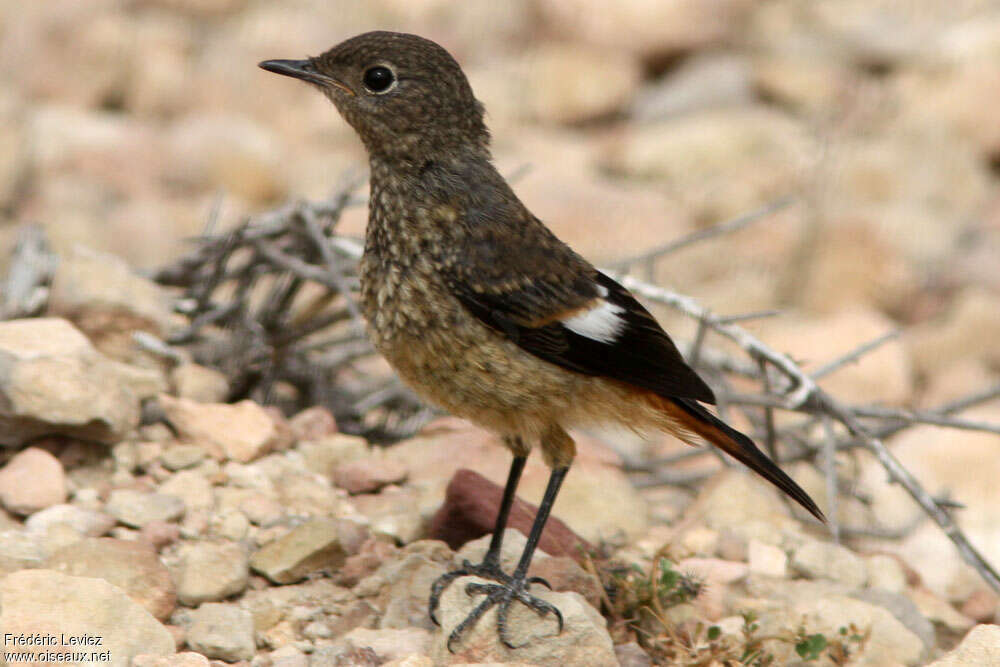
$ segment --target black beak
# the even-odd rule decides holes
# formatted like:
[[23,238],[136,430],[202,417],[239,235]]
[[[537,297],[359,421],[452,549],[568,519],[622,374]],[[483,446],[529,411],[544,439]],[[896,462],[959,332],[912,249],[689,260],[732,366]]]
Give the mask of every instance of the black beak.
[[258,66],[265,70],[275,73],[300,79],[321,86],[333,86],[353,96],[354,92],[343,83],[333,78],[317,72],[311,60],[295,60],[277,59],[260,62]]

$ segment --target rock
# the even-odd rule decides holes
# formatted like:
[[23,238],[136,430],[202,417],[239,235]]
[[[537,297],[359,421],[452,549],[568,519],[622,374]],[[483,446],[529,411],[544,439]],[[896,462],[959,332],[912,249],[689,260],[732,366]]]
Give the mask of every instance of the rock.
[[150,493],[129,489],[117,489],[111,492],[105,508],[106,512],[122,523],[135,528],[140,528],[149,523],[156,521],[172,521],[180,517],[185,511],[184,501],[175,496],[157,493]]
[[997,612],[1000,611],[1000,597],[992,591],[987,589],[979,589],[970,595],[961,606],[960,613],[980,623],[988,623],[993,622]]
[[149,331],[160,337],[166,333],[172,320],[172,307],[170,295],[159,285],[134,273],[126,261],[115,255],[96,251],[81,245],[74,245],[69,252],[62,255],[53,279],[48,306],[49,314],[69,319],[93,340],[98,341],[110,333],[127,332],[138,330]]
[[515,602],[510,608],[507,625],[511,640],[519,648],[510,649],[500,642],[497,630],[497,609],[493,607],[479,618],[454,645],[455,653],[450,653],[446,643],[450,633],[481,601],[481,597],[466,595],[465,588],[472,583],[490,583],[485,580],[473,577],[464,577],[457,580],[443,593],[438,611],[441,627],[434,633],[431,655],[437,665],[449,662],[524,662],[541,666],[573,665],[618,667],[618,663],[604,618],[577,593],[554,593],[536,585],[531,593],[557,607],[563,615],[564,625],[562,632],[558,633],[558,624],[551,613],[541,618],[534,610]]
[[390,537],[394,541],[404,544],[426,537],[426,525],[417,508],[418,493],[413,488],[390,486],[377,494],[367,494],[353,497],[350,502],[360,514],[369,520],[369,529],[376,534]]
[[347,556],[339,537],[339,521],[332,519],[312,519],[279,538],[265,545],[250,558],[250,567],[275,583],[282,584],[293,583],[302,579],[309,573],[322,568],[336,569],[342,566]]
[[337,424],[335,418],[327,408],[320,406],[314,406],[300,411],[288,421],[296,441],[315,441],[337,433]]
[[614,646],[615,655],[621,667],[652,667],[652,662],[649,656],[637,642],[630,642],[626,644],[619,644]]
[[395,461],[387,460],[379,456],[371,456],[355,461],[341,464],[333,469],[333,483],[352,494],[367,493],[372,493],[389,484],[399,483],[406,479],[408,472],[405,466]]
[[864,589],[850,594],[853,598],[881,606],[886,609],[909,630],[921,639],[925,652],[931,652],[934,648],[937,641],[934,625],[926,618],[922,614],[915,604],[903,594],[893,593],[879,589]]
[[181,438],[204,447],[213,457],[247,463],[281,446],[281,432],[274,420],[263,407],[249,400],[245,400],[235,404],[201,404],[190,400],[161,395],[159,399],[167,420],[177,431]]
[[[0,625],[6,633],[25,636],[39,634],[45,636],[70,637],[87,635],[101,638],[101,645],[96,650],[105,656],[99,662],[119,667],[128,667],[133,657],[140,654],[173,655],[175,651],[173,636],[147,610],[132,600],[119,588],[101,579],[71,576],[50,570],[39,569],[15,572],[0,581]],[[77,650],[81,647],[52,646],[53,651]]]
[[190,623],[186,632],[186,642],[191,649],[208,657],[233,662],[240,660],[250,660],[254,655],[256,646],[254,636],[253,619],[249,612],[230,604],[207,602],[190,612]]
[[40,567],[45,560],[45,552],[43,546],[43,536],[30,533],[20,530],[6,530],[0,532],[0,575],[22,569]]
[[748,573],[749,569],[746,563],[729,561],[713,558],[688,558],[678,562],[676,566],[677,571],[703,584],[702,590],[692,603],[705,618],[714,621],[722,617],[726,611],[725,602],[729,585],[744,579]]
[[141,530],[142,539],[146,541],[153,549],[158,551],[170,544],[177,541],[180,537],[180,528],[175,524],[162,521],[153,521],[144,525]]
[[389,629],[378,629],[356,628],[342,637],[341,641],[345,642],[351,647],[356,649],[371,648],[381,661],[389,661],[403,658],[412,654],[425,654],[429,651],[431,642],[431,632],[421,628]]
[[568,35],[585,42],[651,57],[701,49],[725,41],[743,29],[750,4],[736,0],[705,3],[694,0],[627,0],[610,4],[589,0],[545,0],[538,4],[538,10],[553,34]]
[[227,377],[216,370],[192,363],[183,363],[170,370],[170,381],[174,391],[179,398],[186,399],[199,403],[224,403],[229,396],[229,387]]
[[825,578],[842,583],[849,588],[860,588],[867,583],[867,572],[864,561],[848,549],[838,544],[818,541],[808,541],[793,552],[791,560],[792,569],[808,578]]
[[219,543],[207,542],[200,542],[190,546],[183,554],[177,593],[178,600],[183,604],[194,607],[202,603],[219,601],[242,592],[246,588],[249,576],[247,556],[244,549],[236,544],[228,542]]
[[991,290],[973,287],[965,290],[956,297],[944,317],[922,323],[907,334],[906,342],[918,371],[924,376],[933,377],[941,373],[949,366],[970,356],[970,352],[990,364],[996,364],[1000,359],[1000,316],[995,309],[996,295]]
[[917,587],[909,590],[906,593],[910,600],[915,604],[921,615],[931,622],[942,625],[949,630],[956,633],[962,633],[967,631],[975,625],[974,621],[958,612],[951,604],[926,589]]
[[[472,470],[462,469],[453,474],[447,488],[444,503],[432,519],[429,536],[433,539],[440,539],[457,551],[466,543],[493,532],[504,489]],[[592,549],[591,545],[573,532],[566,524],[553,515],[548,520],[539,543],[539,549],[550,554],[578,558]],[[516,497],[509,516],[508,527],[524,534],[529,533],[538,508]]]
[[[802,181],[804,171],[815,153],[805,128],[793,117],[757,106],[741,106],[727,109],[713,109],[628,128],[618,143],[611,144],[601,163],[605,168],[628,177],[654,180],[678,195],[683,206],[694,213],[699,219],[724,220],[757,208],[773,201]],[[708,191],[703,186],[707,181],[716,184]]]
[[206,657],[198,653],[190,652],[183,652],[167,657],[149,654],[140,654],[134,657],[131,663],[131,667],[209,667],[210,663]]
[[58,459],[47,451],[34,447],[30,447],[15,455],[0,471],[0,503],[7,510],[16,514],[29,515],[41,510],[65,502],[67,495],[67,482],[64,470]]
[[[789,628],[802,627],[806,633],[821,633],[828,636],[837,636],[839,629],[848,623],[854,623],[858,628],[870,629],[871,633],[863,651],[851,658],[860,665],[918,664],[924,652],[924,645],[921,639],[896,618],[890,611],[879,605],[832,593],[798,596],[784,613],[772,613],[760,616],[761,634],[785,631]],[[782,663],[782,657],[778,655],[778,664]]]
[[166,448],[160,456],[160,460],[168,470],[175,471],[195,466],[203,460],[206,454],[203,448],[197,445],[191,444],[175,444]]
[[37,512],[28,517],[25,521],[25,527],[28,531],[44,535],[51,527],[59,525],[67,525],[81,535],[91,537],[102,537],[115,526],[115,519],[107,514],[69,504],[58,504]]
[[754,539],[769,544],[781,544],[785,532],[798,532],[798,523],[789,516],[789,511],[776,490],[763,480],[746,470],[731,468],[720,472],[705,484],[696,500],[688,508],[682,521],[702,522],[720,532],[720,553],[724,552],[727,558],[734,559],[745,555],[749,539]]
[[310,662],[308,657],[300,650],[296,647],[292,645],[288,645],[271,652],[270,657],[272,667],[309,667]]
[[387,560],[371,575],[361,580],[354,588],[354,593],[360,597],[370,599],[371,604],[382,611],[376,627],[387,628],[421,627],[431,631],[435,627],[428,617],[428,598],[433,582],[450,567],[453,554],[442,542],[423,540],[406,546],[394,557]]
[[204,475],[195,470],[183,470],[172,475],[159,486],[158,493],[162,495],[173,496],[182,500],[187,512],[203,509],[211,509],[214,505],[214,498],[212,485]]
[[584,48],[571,42],[544,42],[527,49],[515,57],[469,73],[475,90],[482,91],[482,98],[491,115],[497,114],[514,119],[539,121],[550,124],[573,124],[606,117],[625,108],[638,89],[641,77],[640,64],[637,59],[621,51]]
[[211,114],[202,112],[188,117],[174,124],[168,144],[172,153],[169,164],[184,166],[169,175],[181,184],[197,188],[223,189],[246,201],[262,204],[274,201],[285,193],[284,174],[280,168],[279,155],[274,136],[269,129],[242,115]]
[[250,523],[247,517],[241,512],[237,510],[228,510],[213,514],[209,523],[209,528],[212,533],[229,540],[238,542],[244,539],[247,535],[250,529]]
[[102,579],[118,587],[156,618],[162,621],[169,617],[176,605],[175,587],[169,572],[149,546],[140,542],[131,542],[109,538],[88,538],[61,549],[51,555],[46,564],[49,569],[77,577],[93,577]]
[[[821,317],[796,320],[790,317],[779,328],[772,323],[761,326],[761,335],[775,348],[803,362],[804,367],[811,370],[854,349],[860,345],[893,330],[897,325],[887,317],[872,309],[855,306]],[[889,342],[863,357],[859,362],[847,365],[822,380],[824,388],[836,397],[864,396],[865,400],[887,404],[901,404],[910,398],[913,385],[913,370],[906,349],[898,343]],[[817,356],[817,350],[822,350],[822,357]],[[855,259],[859,251],[854,250]]]
[[398,552],[398,548],[392,543],[385,539],[381,539],[373,536],[363,541],[357,552],[348,557],[344,565],[338,572],[338,579],[344,586],[352,586],[375,571],[384,563]]
[[123,365],[115,363],[98,353],[84,335],[67,321],[53,318],[9,320],[0,324],[0,424],[0,444],[15,446],[44,435],[59,434],[106,443],[115,442],[138,425],[140,413],[138,400],[123,378]]
[[279,522],[284,515],[284,509],[280,503],[262,494],[253,494],[242,499],[239,504],[239,509],[252,523],[262,527],[268,527]]
[[631,115],[640,122],[647,122],[710,108],[748,103],[753,97],[750,67],[745,58],[729,54],[708,53],[691,57],[661,79],[642,89],[632,106]]
[[895,593],[902,593],[906,587],[906,575],[897,558],[884,554],[876,554],[865,558],[866,567],[868,575],[868,586],[874,589],[879,589]]
[[[1000,555],[1000,510],[996,502],[996,481],[1000,476],[1000,462],[990,454],[996,448],[996,436],[992,434],[916,425],[892,440],[893,454],[931,494],[950,493],[967,507],[956,520],[965,535],[979,547],[985,558],[995,561]],[[880,548],[900,554],[919,574],[925,586],[936,594],[948,600],[962,601],[982,585],[980,576],[959,558],[955,558],[955,547],[943,532],[931,524],[919,526],[899,541],[883,542]],[[880,525],[891,531],[908,525],[923,513],[905,491],[888,482],[883,467],[870,456],[862,458],[859,487],[872,498]],[[994,423],[1000,417],[1000,410],[984,406],[962,413],[965,418]]]
[[773,577],[786,577],[788,572],[788,557],[784,550],[772,545],[762,543],[756,540],[750,540],[748,544],[748,558],[749,570],[751,574]]
[[338,433],[328,435],[317,439],[300,442],[297,447],[298,451],[302,454],[307,468],[311,471],[327,477],[332,477],[334,471],[339,465],[357,461],[369,455],[369,444],[364,438]]
[[1000,667],[1000,626],[989,624],[981,624],[972,628],[956,648],[938,660],[930,664],[929,667]]

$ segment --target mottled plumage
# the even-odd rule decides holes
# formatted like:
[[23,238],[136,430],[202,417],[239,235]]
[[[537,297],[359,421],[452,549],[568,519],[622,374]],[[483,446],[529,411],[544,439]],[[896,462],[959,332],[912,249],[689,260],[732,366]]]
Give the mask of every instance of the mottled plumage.
[[[559,612],[527,593],[525,571],[549,510],[576,450],[566,429],[615,421],[637,429],[663,429],[692,444],[706,442],[719,446],[781,488],[818,518],[823,518],[813,501],[748,439],[713,416],[698,402],[715,403],[712,391],[685,362],[667,334],[625,288],[601,273],[552,234],[521,202],[492,164],[483,112],[457,62],[436,43],[411,35],[374,31],[353,38],[314,58],[298,61],[266,61],[261,67],[317,84],[359,134],[369,154],[371,173],[370,213],[361,268],[362,305],[375,346],[408,384],[427,400],[499,433],[516,456],[492,545],[483,565],[465,567],[434,587],[432,611],[441,588],[457,574],[475,573],[499,581],[469,622],[491,604],[500,604],[500,636],[507,642],[504,626],[507,607],[514,598],[542,612]],[[554,472],[524,556],[513,576],[501,572],[496,561],[507,510],[526,455],[536,443]],[[456,640],[467,623],[451,634]]]

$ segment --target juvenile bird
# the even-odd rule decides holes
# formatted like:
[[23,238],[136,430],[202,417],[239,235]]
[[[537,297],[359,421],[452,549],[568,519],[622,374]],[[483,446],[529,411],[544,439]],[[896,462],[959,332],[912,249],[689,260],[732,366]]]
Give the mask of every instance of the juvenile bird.
[[[301,60],[269,60],[259,64],[263,69],[303,80],[320,88],[359,135],[369,153],[371,186],[365,247],[360,266],[361,303],[373,343],[408,384],[426,400],[497,433],[514,456],[488,552],[483,562],[446,574],[433,584],[429,603],[432,620],[443,589],[458,576],[475,575],[496,583],[468,585],[467,592],[486,596],[449,636],[449,647],[492,606],[496,605],[500,639],[512,648],[505,622],[514,599],[542,614],[552,613],[562,629],[560,610],[529,593],[528,567],[551,509],[576,452],[568,428],[610,423],[666,431],[691,444],[714,444],[764,477],[822,521],[824,517],[813,500],[746,437],[710,413],[701,403],[715,403],[713,392],[685,361],[656,320],[625,288],[595,268],[560,240],[525,207],[493,165],[483,111],[457,61],[437,43],[409,34],[370,32],[349,39],[318,56]],[[504,573],[498,565],[502,536],[527,455],[536,443],[552,472],[523,554],[512,574]]]

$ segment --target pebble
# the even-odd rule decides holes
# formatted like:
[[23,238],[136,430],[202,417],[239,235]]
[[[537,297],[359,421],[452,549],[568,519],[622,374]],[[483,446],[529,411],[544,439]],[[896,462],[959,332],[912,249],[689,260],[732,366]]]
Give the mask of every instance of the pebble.
[[28,531],[43,534],[56,525],[66,525],[82,535],[90,537],[99,537],[108,533],[115,525],[115,519],[107,514],[69,504],[58,504],[32,514],[25,521],[25,527]]
[[45,450],[34,447],[30,447],[15,455],[0,471],[0,504],[10,512],[22,515],[29,515],[41,510],[65,502],[68,493],[66,476],[60,461]]
[[169,470],[175,471],[195,466],[203,460],[206,454],[203,448],[197,445],[191,444],[175,444],[165,449],[160,456],[161,463]]
[[48,568],[73,576],[99,578],[117,586],[159,620],[166,619],[175,608],[177,598],[172,577],[153,549],[147,543],[109,538],[88,538],[58,550],[51,555],[46,564]]
[[240,593],[247,587],[249,575],[248,559],[244,549],[237,544],[229,542],[209,542],[203,541],[190,546],[184,553],[181,566],[177,593],[178,599],[182,604],[194,607],[204,602],[216,602]]
[[147,524],[156,521],[173,521],[182,516],[185,510],[184,501],[176,496],[157,493],[150,493],[129,489],[117,489],[112,491],[105,507],[106,512],[122,523],[135,528],[141,528]]
[[342,566],[347,555],[339,540],[339,522],[333,519],[320,518],[311,520],[289,532],[285,535],[265,545],[250,558],[250,567],[273,582],[280,584],[294,583],[314,571],[325,568],[335,570]]
[[34,569],[10,573],[0,583],[0,625],[5,633],[16,635],[54,634],[72,636],[88,635],[101,638],[100,650],[108,653],[112,665],[124,667],[138,654],[173,655],[175,650],[172,634],[142,606],[134,601],[119,587],[99,578],[84,576],[73,576],[46,569]]
[[791,566],[796,572],[810,578],[824,578],[843,583],[850,588],[860,588],[866,584],[868,577],[865,561],[845,547],[837,544],[815,540],[806,542],[792,553]]
[[186,642],[191,649],[207,657],[232,662],[251,659],[254,655],[256,647],[252,617],[250,613],[234,605],[212,602],[207,602],[190,612],[191,621],[186,632]]
[[375,492],[387,485],[401,482],[406,479],[408,472],[407,468],[398,462],[389,461],[377,456],[373,456],[340,465],[333,470],[333,480],[334,484],[352,494],[369,493]]

